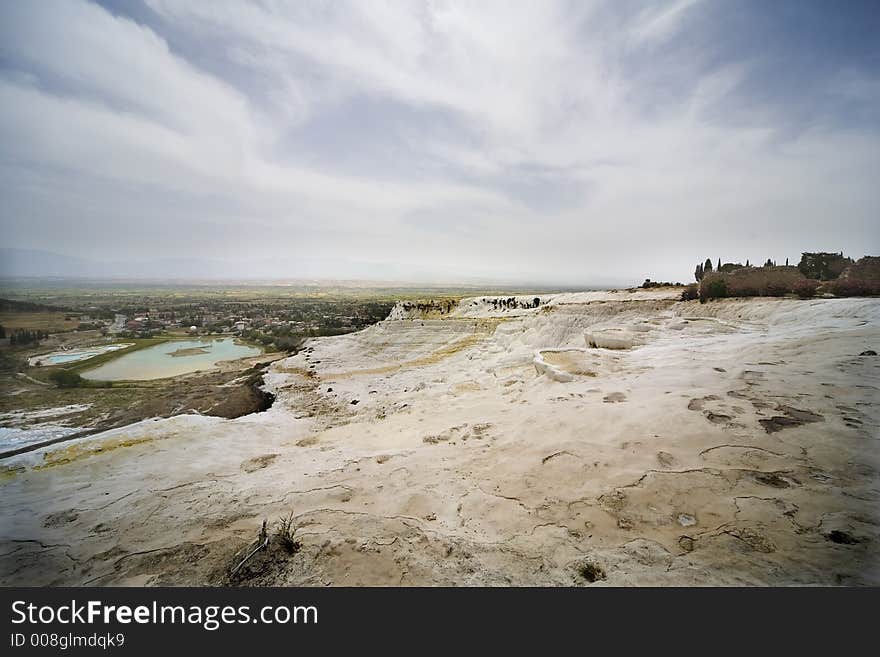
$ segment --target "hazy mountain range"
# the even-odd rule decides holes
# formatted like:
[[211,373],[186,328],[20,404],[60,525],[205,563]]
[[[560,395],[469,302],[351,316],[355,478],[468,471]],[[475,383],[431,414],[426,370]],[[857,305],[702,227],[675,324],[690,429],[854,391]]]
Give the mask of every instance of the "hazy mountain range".
[[[548,283],[523,274],[519,279],[461,278],[440,277],[433,270],[382,264],[365,263],[359,266],[353,276],[332,280],[318,273],[333,265],[324,258],[304,259],[256,258],[235,262],[203,258],[151,258],[126,260],[117,258],[97,260],[32,249],[0,248],[0,279],[63,279],[135,281],[263,281],[304,282],[353,286],[360,284],[378,283],[403,286],[425,284],[469,286],[502,286],[547,287]],[[560,289],[634,285],[638,281],[600,280],[578,285],[568,283],[551,286]],[[351,261],[339,262],[340,271],[352,272]]]
[[110,259],[98,261],[40,250],[3,248],[0,251],[0,277],[7,278],[35,277],[44,278],[130,278],[135,279],[154,278],[159,279],[182,278],[226,278],[235,276],[235,272],[230,272],[228,264],[216,261],[197,258],[187,259],[170,259],[118,260]]

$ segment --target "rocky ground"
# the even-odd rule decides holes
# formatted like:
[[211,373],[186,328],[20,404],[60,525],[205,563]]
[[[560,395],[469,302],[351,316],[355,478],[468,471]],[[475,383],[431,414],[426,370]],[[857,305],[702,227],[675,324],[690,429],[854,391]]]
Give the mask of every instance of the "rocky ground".
[[[672,290],[543,296],[539,308],[500,309],[482,299],[466,299],[442,317],[395,309],[391,318],[356,334],[312,340],[303,352],[273,364],[265,380],[278,399],[270,410],[233,419],[188,415],[148,421],[1,461],[0,583],[40,585],[126,584],[501,585],[880,585],[880,451],[878,445],[880,358],[869,353],[880,344],[880,301],[868,299],[764,299],[678,303]],[[269,520],[267,546],[239,566],[257,543],[263,519]],[[273,524],[284,517],[291,519],[292,537]]]

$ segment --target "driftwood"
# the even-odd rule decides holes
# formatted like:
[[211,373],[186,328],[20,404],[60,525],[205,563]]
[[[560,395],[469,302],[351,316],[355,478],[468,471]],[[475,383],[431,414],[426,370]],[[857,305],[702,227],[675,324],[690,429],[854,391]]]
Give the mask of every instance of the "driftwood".
[[262,526],[259,537],[258,536],[257,544],[229,574],[233,575],[249,560],[259,551],[266,548],[269,542],[269,538],[267,530],[267,522],[264,518]]

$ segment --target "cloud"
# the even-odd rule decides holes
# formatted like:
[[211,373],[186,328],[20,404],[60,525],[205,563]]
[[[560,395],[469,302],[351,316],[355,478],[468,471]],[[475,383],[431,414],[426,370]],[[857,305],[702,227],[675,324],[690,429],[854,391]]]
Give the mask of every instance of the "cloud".
[[648,43],[655,43],[671,37],[680,29],[681,22],[685,19],[689,11],[702,0],[676,0],[665,4],[660,3],[646,8],[637,15],[629,32],[632,41],[639,46]]
[[[337,278],[365,271],[461,280],[473,276],[579,283],[687,277],[692,259],[711,250],[727,260],[796,257],[801,248],[845,249],[859,256],[880,246],[874,223],[880,201],[871,177],[880,164],[876,110],[878,76],[856,53],[834,49],[823,72],[798,66],[796,38],[784,58],[767,43],[759,47],[723,30],[731,20],[724,7],[685,1],[656,4],[555,2],[235,2],[189,3],[149,0],[140,8],[68,0],[50,3],[4,3],[0,11],[0,192],[5,200],[1,218],[9,246],[52,250],[83,257],[184,256],[196,250],[205,257],[251,262],[261,254],[284,277],[308,273]],[[770,70],[814,80],[823,93],[790,101],[759,85]],[[757,28],[770,17],[752,7],[739,9]]]

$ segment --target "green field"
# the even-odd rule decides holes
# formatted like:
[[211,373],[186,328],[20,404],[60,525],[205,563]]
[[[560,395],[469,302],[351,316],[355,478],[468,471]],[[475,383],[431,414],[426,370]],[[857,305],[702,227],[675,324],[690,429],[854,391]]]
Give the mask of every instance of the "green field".
[[0,312],[0,324],[8,331],[12,329],[40,330],[52,333],[72,330],[77,328],[80,322],[78,318],[67,319],[68,313],[48,311],[42,312],[5,312]]

